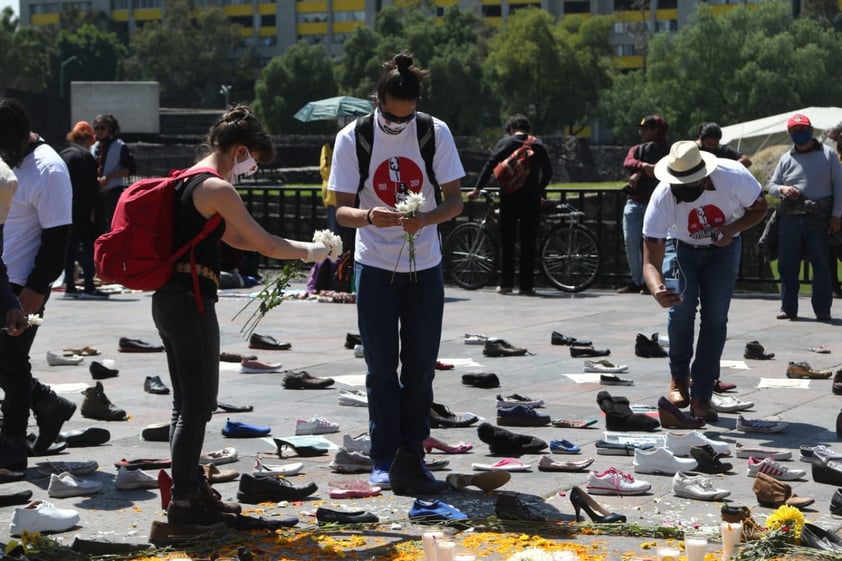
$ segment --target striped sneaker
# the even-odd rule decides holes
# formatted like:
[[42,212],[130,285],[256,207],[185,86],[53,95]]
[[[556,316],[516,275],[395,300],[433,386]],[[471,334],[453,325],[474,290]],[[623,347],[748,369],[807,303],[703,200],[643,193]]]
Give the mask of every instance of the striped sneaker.
[[756,477],[758,473],[763,473],[778,480],[785,481],[790,481],[804,478],[807,473],[803,470],[785,467],[769,458],[765,458],[761,460],[753,457],[749,457],[747,463],[747,475],[750,477]]

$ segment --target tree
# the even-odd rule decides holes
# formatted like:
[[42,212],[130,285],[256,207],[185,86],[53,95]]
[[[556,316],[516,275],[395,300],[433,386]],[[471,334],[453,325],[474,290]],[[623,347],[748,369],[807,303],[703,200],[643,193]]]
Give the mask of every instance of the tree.
[[54,48],[55,41],[51,35],[33,27],[21,28],[18,20],[9,6],[0,11],[0,73],[3,77],[3,86],[40,93],[46,91],[49,72],[49,57]]
[[266,67],[258,81],[255,89],[256,93],[255,109],[273,133],[310,132],[327,132],[335,130],[336,122],[312,123],[303,123],[293,118],[294,114],[309,101],[336,96],[337,88],[333,72],[334,62],[327,54],[322,46],[308,44],[302,41],[291,47],[281,56],[273,58]]
[[[50,91],[67,91],[67,85],[71,80],[86,81],[111,81],[119,79],[120,63],[128,50],[115,33],[105,31],[90,23],[86,23],[72,31],[64,29],[58,32],[56,50],[50,57]],[[62,63],[71,59],[74,61],[67,65],[63,76],[61,70]],[[58,83],[62,76],[65,81],[64,87]]]

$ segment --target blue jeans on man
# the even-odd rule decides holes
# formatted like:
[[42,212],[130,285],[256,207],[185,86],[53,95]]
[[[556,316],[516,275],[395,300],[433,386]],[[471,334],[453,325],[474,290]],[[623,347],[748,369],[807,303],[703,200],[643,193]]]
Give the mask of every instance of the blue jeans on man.
[[631,281],[634,285],[642,287],[644,283],[642,270],[643,262],[642,240],[643,224],[647,203],[643,203],[632,199],[628,199],[624,207],[623,216],[623,231],[625,243],[625,250],[631,276]]
[[[683,298],[680,304],[670,308],[668,315],[669,357],[671,377],[680,380],[692,378],[691,397],[706,400],[711,398],[714,385],[720,374],[720,360],[726,340],[729,308],[739,268],[741,253],[741,238],[736,236],[728,246],[696,248],[675,240],[668,240],[662,269],[666,277],[673,271],[679,270],[680,290]],[[699,333],[694,354],[694,332],[697,307],[699,308],[700,322]]]
[[429,413],[433,400],[432,386],[440,341],[444,301],[443,273],[440,266],[417,272],[417,280],[408,273],[396,273],[386,270],[357,263],[354,268],[357,296],[358,323],[368,370],[366,378],[371,444],[370,455],[375,467],[390,465],[398,449],[404,449],[424,456],[423,442],[429,435]]
[[812,293],[811,300],[813,311],[818,319],[829,318],[833,297],[829,261],[828,257],[830,251],[828,235],[826,229],[819,227],[810,216],[802,214],[782,215],[778,214],[778,268],[781,280],[781,310],[793,318],[798,315],[799,273],[804,249],[810,262],[812,271]]

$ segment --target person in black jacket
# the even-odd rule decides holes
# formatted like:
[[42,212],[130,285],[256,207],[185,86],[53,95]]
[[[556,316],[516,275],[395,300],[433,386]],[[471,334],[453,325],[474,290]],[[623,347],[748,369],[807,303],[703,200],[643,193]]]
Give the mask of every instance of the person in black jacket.
[[[96,210],[99,193],[97,161],[90,151],[95,139],[93,127],[86,121],[78,121],[67,135],[69,146],[59,153],[67,165],[73,190],[71,239],[66,252],[64,275],[65,298],[106,299],[109,295],[96,289],[94,283],[94,250],[93,246],[97,231],[96,226]],[[78,293],[75,284],[75,267],[77,255],[84,274],[84,292]]]
[[[509,295],[513,289],[515,277],[514,264],[514,249],[519,230],[520,254],[519,295],[535,295],[533,280],[536,250],[542,201],[545,197],[545,190],[552,177],[552,166],[546,149],[540,140],[536,138],[532,145],[533,153],[530,163],[530,172],[524,187],[513,193],[500,192],[500,226],[502,245],[501,268],[501,280],[496,292]],[[505,129],[508,134],[497,143],[479,175],[474,190],[467,196],[472,200],[478,196],[481,187],[487,183],[496,165],[502,161],[523,144],[530,134],[531,126],[527,117],[521,114],[513,114],[507,121]]]

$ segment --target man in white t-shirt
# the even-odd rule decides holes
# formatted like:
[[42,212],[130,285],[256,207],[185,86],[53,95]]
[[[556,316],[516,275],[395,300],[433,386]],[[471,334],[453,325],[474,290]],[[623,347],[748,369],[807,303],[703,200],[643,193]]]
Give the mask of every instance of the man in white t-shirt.
[[[720,360],[726,339],[728,312],[741,258],[741,233],[765,218],[767,206],[760,184],[742,164],[701,151],[693,140],[673,143],[669,154],[656,163],[654,174],[660,182],[653,193],[644,217],[644,278],[651,293],[662,307],[668,308],[669,355],[671,382],[667,398],[677,407],[690,406],[691,414],[708,421],[717,421],[718,415],[711,402],[714,385],[719,378]],[[694,329],[698,304],[701,321],[694,357]]]
[[[433,118],[435,152],[432,167],[443,196],[439,204],[421,152],[417,132],[416,108],[426,71],[414,66],[411,56],[403,53],[384,64],[384,72],[377,84],[377,98],[368,176],[358,194],[360,175],[354,122],[337,133],[328,188],[337,194],[337,219],[340,225],[356,229],[355,259],[358,323],[368,370],[366,381],[373,468],[369,482],[399,494],[416,495],[443,492],[448,486],[435,479],[423,464],[423,442],[429,435],[429,413],[433,399],[432,383],[441,334],[444,299],[443,277],[437,225],[461,214],[460,179],[465,175],[450,130],[444,122]],[[415,192],[424,195],[423,205],[415,216],[403,215],[395,206]],[[407,237],[414,236],[414,255],[410,254]]]
[[[3,230],[3,255],[12,289],[19,299],[23,313],[43,316],[45,303],[49,297],[52,283],[62,272],[71,223],[72,188],[67,167],[56,151],[30,130],[30,121],[23,106],[16,99],[2,98],[0,104],[0,152],[7,161],[11,160],[18,183]],[[17,336],[4,332],[0,334],[0,385],[6,394],[2,407],[3,417],[0,432],[0,467],[12,466],[6,469],[26,469],[27,454],[42,455],[58,451],[66,445],[53,445],[62,425],[77,409],[74,403],[57,395],[48,387],[33,379],[29,355],[38,328],[33,325]],[[26,439],[30,407],[34,411],[39,430],[35,443],[27,444]]]

